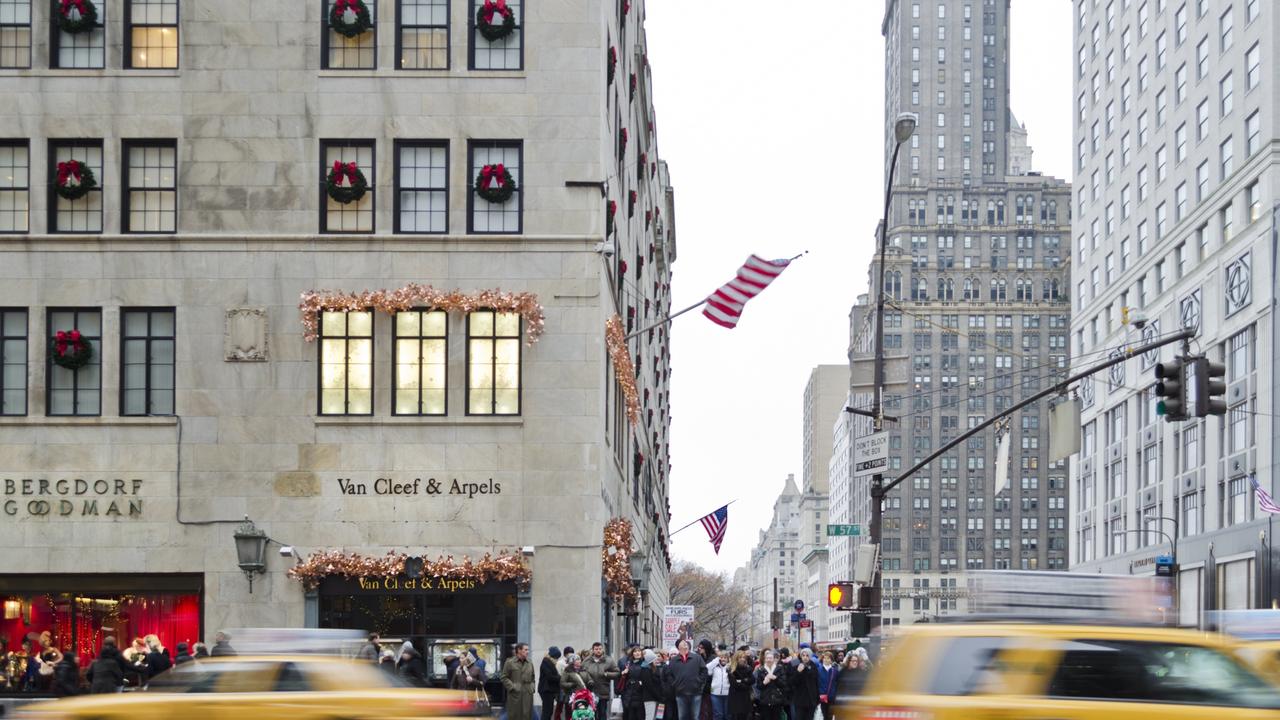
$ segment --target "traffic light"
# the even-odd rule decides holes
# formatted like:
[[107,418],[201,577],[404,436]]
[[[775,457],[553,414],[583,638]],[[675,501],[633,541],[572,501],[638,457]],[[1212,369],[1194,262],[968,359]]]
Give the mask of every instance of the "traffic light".
[[828,587],[827,603],[829,608],[840,610],[851,610],[856,607],[857,599],[857,595],[854,584],[849,582],[830,583]]
[[1193,360],[1195,381],[1193,387],[1195,394],[1195,413],[1197,417],[1206,417],[1210,415],[1224,416],[1227,409],[1225,398],[1226,390],[1225,376],[1226,368],[1224,364],[1211,362],[1206,357],[1200,357]]
[[1161,399],[1157,401],[1156,414],[1164,417],[1167,423],[1187,420],[1185,382],[1185,364],[1183,358],[1176,358],[1168,362],[1156,364],[1155,369],[1156,384],[1155,393]]

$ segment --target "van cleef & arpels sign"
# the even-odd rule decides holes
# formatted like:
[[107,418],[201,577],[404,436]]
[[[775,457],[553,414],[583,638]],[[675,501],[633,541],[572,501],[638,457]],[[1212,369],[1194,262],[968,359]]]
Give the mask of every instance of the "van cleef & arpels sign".
[[352,478],[336,478],[336,483],[340,494],[346,496],[459,496],[471,499],[479,495],[501,495],[501,483],[495,481],[491,478],[482,482],[461,482],[457,478],[447,481],[432,477],[426,478],[415,477],[411,480],[401,480],[385,477],[379,477],[370,482],[353,480]]
[[142,479],[104,478],[93,479],[75,478],[2,478],[0,482],[0,517],[29,517],[33,518],[82,517],[137,518],[142,515],[143,499],[140,495],[145,483]]

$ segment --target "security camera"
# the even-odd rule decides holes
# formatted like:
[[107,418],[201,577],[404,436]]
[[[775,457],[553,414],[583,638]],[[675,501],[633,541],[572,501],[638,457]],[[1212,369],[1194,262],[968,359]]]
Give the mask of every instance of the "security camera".
[[295,557],[295,551],[293,547],[288,545],[280,547],[279,552],[280,557]]
[[1148,324],[1149,320],[1143,313],[1132,313],[1130,316],[1130,322],[1136,329],[1141,330]]
[[615,245],[613,241],[604,241],[596,244],[595,251],[607,257],[612,257],[616,251]]
[[521,551],[522,555],[527,556],[533,556],[535,553],[535,546],[522,546]]

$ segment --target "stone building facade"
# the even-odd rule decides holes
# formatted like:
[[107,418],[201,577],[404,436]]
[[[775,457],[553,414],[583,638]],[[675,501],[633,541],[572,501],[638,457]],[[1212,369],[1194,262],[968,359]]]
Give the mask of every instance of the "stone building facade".
[[[229,627],[359,627],[413,640],[427,651],[460,635],[533,645],[656,639],[667,593],[669,340],[663,328],[626,340],[636,385],[634,415],[607,349],[605,321],[616,314],[631,332],[667,314],[675,246],[672,184],[657,151],[642,2],[509,3],[515,30],[491,42],[477,28],[486,5],[475,0],[367,0],[373,27],[351,38],[329,28],[332,2],[231,4],[209,0],[97,0],[98,25],[76,35],[51,28],[50,3],[5,0],[0,9],[0,122],[0,327],[3,333],[0,432],[0,587],[8,635],[50,629],[61,645],[94,654],[104,634],[160,633],[169,646]],[[336,550],[373,558],[396,552],[433,559],[513,551],[533,572],[528,588],[494,580],[464,589],[372,593],[336,577],[310,589],[285,574],[307,558]],[[430,306],[381,313],[368,298],[313,317],[320,338],[309,342],[298,302],[304,292],[397,290],[415,282],[455,296]],[[602,532],[611,517],[630,520],[635,601],[611,602],[602,577]],[[233,534],[246,516],[271,539],[264,572],[248,582],[238,566]],[[347,205],[325,195],[333,164],[361,171],[369,192]],[[98,184],[79,200],[59,197],[59,164],[73,159],[92,169]],[[506,202],[489,202],[473,190],[500,163],[515,187]],[[141,597],[173,611],[124,625],[118,608]],[[482,291],[534,295],[523,316]],[[58,364],[85,341],[93,349],[88,364],[73,370]]]

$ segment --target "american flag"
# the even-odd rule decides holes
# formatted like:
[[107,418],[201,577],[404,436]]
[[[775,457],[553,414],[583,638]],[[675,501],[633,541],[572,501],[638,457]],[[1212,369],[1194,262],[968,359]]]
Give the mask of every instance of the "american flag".
[[707,532],[711,542],[717,555],[723,541],[727,526],[727,516],[728,510],[726,505],[700,519],[701,524]]
[[1250,480],[1258,501],[1259,508],[1265,512],[1273,514],[1280,514],[1280,508],[1269,494],[1260,485],[1255,475],[1251,475]]
[[731,329],[737,325],[746,302],[760,293],[785,270],[791,261],[786,259],[766,260],[752,254],[738,271],[735,278],[711,294],[707,299],[702,314],[715,323]]

